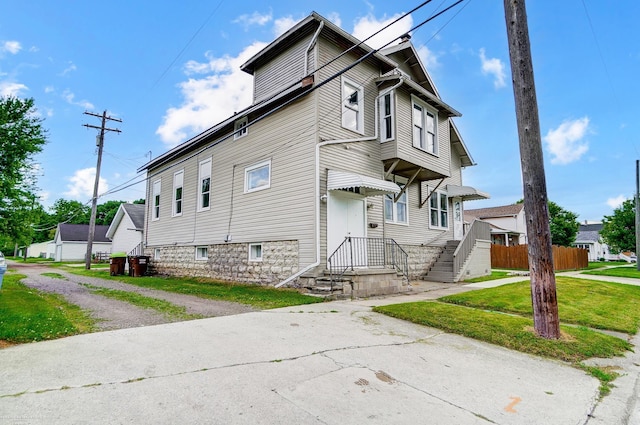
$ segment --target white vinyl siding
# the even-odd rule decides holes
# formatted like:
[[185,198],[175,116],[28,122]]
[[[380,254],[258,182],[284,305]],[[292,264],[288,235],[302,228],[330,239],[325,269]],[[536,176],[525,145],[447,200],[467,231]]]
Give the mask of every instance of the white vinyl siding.
[[175,172],[173,180],[173,201],[172,216],[182,216],[183,198],[183,191],[184,175],[184,171]]
[[245,168],[245,193],[253,192],[269,188],[271,183],[271,160],[264,161]]
[[153,183],[153,203],[152,220],[159,220],[160,216],[160,211],[161,189],[161,180],[158,180]]
[[431,195],[429,202],[430,208],[429,207],[430,217],[429,225],[432,228],[448,229],[448,218],[449,214],[448,205],[448,198],[446,194],[440,191],[434,191]]
[[395,139],[395,97],[393,92],[391,92],[386,94],[379,99],[380,125],[380,141],[383,142],[390,141]]
[[417,148],[438,156],[437,121],[438,123],[437,112],[429,107],[424,103],[413,97],[412,100],[412,109],[413,113],[412,117],[413,127],[413,146]]
[[241,119],[237,121],[236,120],[234,127],[235,127],[234,140],[236,140],[245,136],[248,134],[248,119],[249,118],[245,117]]
[[209,159],[201,161],[199,164],[198,193],[198,211],[204,211],[210,209],[211,192],[211,167],[212,161],[210,157]]
[[342,79],[342,126],[346,128],[362,134],[364,134],[364,91],[363,87],[352,81],[344,77]]

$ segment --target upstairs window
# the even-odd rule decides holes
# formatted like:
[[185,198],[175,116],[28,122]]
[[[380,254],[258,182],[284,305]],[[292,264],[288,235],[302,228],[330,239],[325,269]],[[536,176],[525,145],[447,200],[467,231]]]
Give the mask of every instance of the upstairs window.
[[160,217],[160,206],[161,184],[161,180],[158,180],[153,183],[153,201],[152,220],[158,220]]
[[448,229],[448,197],[444,192],[436,191],[432,193],[430,199],[430,227],[433,228]]
[[248,119],[249,118],[245,117],[235,122],[234,128],[235,128],[234,136],[234,140],[236,140],[247,135],[248,133]]
[[437,133],[436,134],[437,124],[437,113],[422,102],[415,98],[414,98],[412,103],[413,139],[413,146],[417,148],[436,155],[438,154]]
[[392,140],[395,138],[395,105],[393,92],[391,92],[386,94],[379,99],[380,125],[380,141],[384,142]]
[[342,125],[343,127],[363,134],[364,122],[363,108],[364,92],[363,87],[348,79],[343,77],[342,80]]
[[200,162],[199,169],[199,176],[198,199],[198,211],[210,210],[211,176],[211,158]]
[[248,167],[245,170],[245,193],[257,191],[269,188],[270,187],[271,159]]
[[178,216],[182,215],[183,186],[184,175],[184,171],[179,171],[174,174],[173,189],[174,198],[173,203],[173,216]]

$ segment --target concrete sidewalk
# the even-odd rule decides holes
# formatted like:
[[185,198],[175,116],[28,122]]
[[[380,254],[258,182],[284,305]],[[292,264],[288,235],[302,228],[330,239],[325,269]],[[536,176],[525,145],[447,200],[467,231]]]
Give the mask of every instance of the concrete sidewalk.
[[152,423],[157,424],[403,424],[580,424],[586,422],[596,404],[599,381],[572,367],[376,314],[359,302],[341,301],[193,321],[99,333],[0,349],[0,424]]

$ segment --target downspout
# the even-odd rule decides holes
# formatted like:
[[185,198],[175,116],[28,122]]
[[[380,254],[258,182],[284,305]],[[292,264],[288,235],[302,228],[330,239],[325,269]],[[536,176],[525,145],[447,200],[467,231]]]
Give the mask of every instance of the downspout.
[[320,24],[318,28],[314,34],[306,50],[305,49],[304,66],[303,77],[306,77],[308,73],[308,59],[309,53],[315,44],[318,38],[320,33],[324,26],[324,21],[320,21]]
[[315,204],[316,250],[316,259],[314,263],[310,264],[298,272],[275,285],[277,289],[296,279],[305,273],[320,265],[321,261],[320,246],[320,160],[320,147],[328,145],[337,144],[377,140],[378,138],[379,119],[378,102],[381,97],[394,90],[404,83],[404,78],[400,77],[397,84],[382,92],[375,98],[374,136],[350,139],[332,140],[323,141],[316,144],[315,151],[315,178],[317,183],[315,186]]

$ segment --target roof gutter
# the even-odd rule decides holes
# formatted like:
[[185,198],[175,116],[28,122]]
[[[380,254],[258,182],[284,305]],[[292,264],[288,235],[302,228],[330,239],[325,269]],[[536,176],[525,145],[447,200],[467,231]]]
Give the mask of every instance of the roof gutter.
[[308,59],[309,53],[313,47],[315,45],[320,33],[324,26],[324,21],[320,21],[319,27],[318,28],[314,34],[305,52],[304,63],[304,67],[303,76],[307,77],[308,73]]

